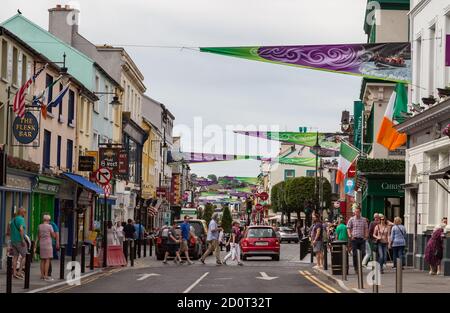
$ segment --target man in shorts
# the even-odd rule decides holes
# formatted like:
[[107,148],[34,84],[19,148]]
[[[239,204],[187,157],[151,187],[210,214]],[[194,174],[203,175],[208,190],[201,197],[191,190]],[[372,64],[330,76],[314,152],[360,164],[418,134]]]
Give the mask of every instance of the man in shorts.
[[169,233],[167,247],[167,251],[166,251],[163,263],[167,265],[167,257],[171,254],[175,254],[175,256],[174,263],[178,264],[178,260],[181,264],[180,249],[180,241],[178,236],[176,232],[177,226],[177,224],[174,219],[173,226],[170,228]]
[[[26,212],[22,206],[18,211],[16,217],[13,218],[10,223],[11,244],[11,248],[13,256],[13,278],[24,280],[24,274],[22,270],[27,252],[27,247],[25,239],[26,229],[25,219],[24,219]],[[19,270],[18,272],[16,267],[19,256],[21,256]]]
[[191,231],[190,227],[189,220],[190,219],[188,215],[186,215],[185,214],[183,223],[180,225],[181,231],[181,246],[180,253],[184,252],[188,264],[191,265],[193,264],[189,257],[189,241],[192,235],[191,236]]

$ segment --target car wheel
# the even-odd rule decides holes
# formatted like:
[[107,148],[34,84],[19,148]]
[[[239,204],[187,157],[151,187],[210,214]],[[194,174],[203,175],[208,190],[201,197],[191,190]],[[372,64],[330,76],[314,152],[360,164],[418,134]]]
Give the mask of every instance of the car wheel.
[[280,259],[280,256],[278,255],[274,256],[272,256],[272,260],[277,261],[281,260]]

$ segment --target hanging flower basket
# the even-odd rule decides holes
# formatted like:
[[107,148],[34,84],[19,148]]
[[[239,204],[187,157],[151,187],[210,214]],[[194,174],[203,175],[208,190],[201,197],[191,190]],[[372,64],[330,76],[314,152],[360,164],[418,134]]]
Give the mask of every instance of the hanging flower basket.
[[432,96],[430,96],[426,98],[422,98],[423,103],[427,105],[431,105],[435,103],[436,103],[436,99]]
[[450,88],[446,87],[448,88],[442,89],[444,88],[437,88],[439,97],[443,98],[444,97],[449,97],[450,95]]
[[446,124],[448,125],[444,128],[443,133],[445,135],[450,138],[450,124]]

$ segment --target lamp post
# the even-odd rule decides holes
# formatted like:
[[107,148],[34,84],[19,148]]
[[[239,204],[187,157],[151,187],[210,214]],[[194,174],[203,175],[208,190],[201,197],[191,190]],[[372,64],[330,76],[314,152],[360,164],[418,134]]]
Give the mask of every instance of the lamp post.
[[315,204],[315,209],[316,213],[318,211],[319,203],[320,199],[319,201],[318,182],[318,175],[319,165],[318,165],[320,153],[321,153],[321,147],[319,143],[319,134],[317,131],[316,136],[316,142],[314,146],[312,148],[315,153],[316,160],[315,165],[315,186],[314,190],[315,200],[314,198]]

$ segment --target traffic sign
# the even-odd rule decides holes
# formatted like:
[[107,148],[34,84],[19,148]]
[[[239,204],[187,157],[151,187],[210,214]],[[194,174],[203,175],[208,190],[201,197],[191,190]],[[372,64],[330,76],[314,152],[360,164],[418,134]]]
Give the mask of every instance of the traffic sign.
[[258,194],[258,196],[260,199],[264,201],[268,200],[269,196],[270,195],[266,192],[261,192],[263,193]]
[[110,196],[112,189],[112,188],[110,184],[107,184],[102,186],[105,196],[106,197],[108,198]]
[[263,205],[259,204],[256,204],[255,208],[257,212],[258,211],[259,212],[263,210],[264,206],[263,208]]
[[108,185],[112,178],[112,172],[110,169],[106,168],[100,168],[96,171],[95,176],[95,178],[97,182],[101,185]]

